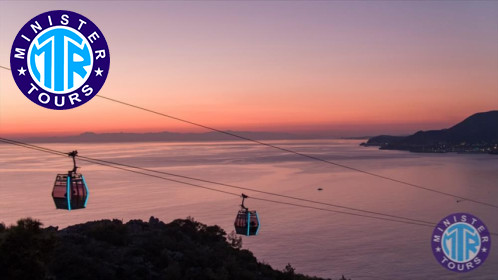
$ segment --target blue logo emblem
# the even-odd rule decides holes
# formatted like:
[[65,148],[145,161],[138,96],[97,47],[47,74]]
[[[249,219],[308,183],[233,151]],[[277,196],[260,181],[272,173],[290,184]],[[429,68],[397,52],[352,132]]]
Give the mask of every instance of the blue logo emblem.
[[107,77],[110,63],[108,46],[103,34],[94,23],[82,15],[70,11],[58,10],[41,14],[32,19],[22,27],[15,39],[11,52],[11,70],[17,85],[26,97],[42,107],[59,110],[75,108],[87,102],[96,95],[103,85]]
[[459,272],[467,272],[480,266],[485,260],[489,254],[491,243],[490,235],[488,230],[484,223],[476,217],[470,214],[464,213],[457,213],[448,216],[441,220],[433,231],[432,240],[432,247],[434,255],[441,265],[452,271]]

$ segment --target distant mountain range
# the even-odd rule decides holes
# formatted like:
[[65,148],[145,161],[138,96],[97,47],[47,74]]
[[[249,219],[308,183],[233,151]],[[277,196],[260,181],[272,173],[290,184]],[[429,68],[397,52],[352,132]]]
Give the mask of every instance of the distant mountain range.
[[[32,143],[59,143],[106,142],[186,142],[221,141],[235,141],[240,139],[224,134],[217,132],[193,133],[160,132],[154,133],[99,133],[87,132],[79,135],[46,137],[34,137],[21,139],[24,141]],[[259,140],[284,140],[307,139],[317,139],[317,137],[304,135],[299,135],[287,133],[267,132],[228,131],[228,132],[252,139]]]
[[380,149],[405,150],[416,152],[465,152],[498,153],[498,111],[490,111],[488,112],[476,113],[450,128],[440,130],[420,131],[408,136],[395,136],[383,135],[370,138],[366,143],[362,143],[363,146],[380,146]]

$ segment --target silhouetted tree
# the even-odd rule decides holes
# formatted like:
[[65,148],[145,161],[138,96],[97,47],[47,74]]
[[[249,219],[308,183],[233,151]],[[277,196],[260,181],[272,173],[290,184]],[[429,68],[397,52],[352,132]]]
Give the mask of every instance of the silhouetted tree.
[[285,267],[283,271],[286,274],[290,276],[294,276],[295,274],[295,267],[294,269],[290,263],[288,263]]
[[17,225],[10,226],[1,231],[0,236],[0,270],[5,279],[46,279],[49,275],[47,264],[51,258],[55,245],[56,238],[52,231],[42,231],[40,222],[29,218],[18,220]]
[[227,240],[231,247],[237,249],[241,249],[242,247],[242,238],[235,233],[235,231],[231,231],[230,234],[227,235]]

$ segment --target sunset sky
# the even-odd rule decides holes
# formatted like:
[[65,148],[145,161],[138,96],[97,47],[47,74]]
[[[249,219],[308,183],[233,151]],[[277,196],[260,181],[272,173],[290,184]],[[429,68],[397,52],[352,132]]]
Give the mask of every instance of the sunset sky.
[[[99,94],[222,129],[263,131],[316,132],[339,136],[371,135],[381,133],[403,133],[447,127],[476,112],[498,109],[498,2],[394,1],[342,2],[338,1],[216,2],[112,2],[82,2],[2,1],[0,5],[0,65],[10,67],[10,51],[14,38],[21,27],[34,16],[50,10],[61,9],[74,11],[91,19],[104,33],[111,52],[111,64],[108,80]],[[80,107],[65,111],[55,111],[43,108],[31,102],[19,91],[9,71],[0,69],[0,134],[4,136],[72,134],[86,132],[202,131],[190,126],[97,98]]]

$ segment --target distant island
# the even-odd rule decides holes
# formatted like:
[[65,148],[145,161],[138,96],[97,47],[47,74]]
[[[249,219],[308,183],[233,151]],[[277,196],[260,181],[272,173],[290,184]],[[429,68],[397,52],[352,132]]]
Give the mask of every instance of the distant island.
[[[195,142],[218,141],[242,141],[232,136],[216,132],[191,133],[165,132],[131,133],[102,133],[86,132],[78,135],[64,136],[40,137],[36,137],[22,138],[21,140],[32,143],[85,143],[120,142]],[[296,140],[319,139],[327,139],[328,137],[312,135],[305,135],[280,132],[261,132],[239,131],[227,131],[227,132],[251,139],[260,140]]]
[[227,235],[224,230],[217,226],[207,226],[190,218],[173,220],[169,225],[151,216],[148,222],[134,220],[124,223],[119,220],[104,220],[75,225],[61,230],[54,227],[41,228],[41,222],[31,219],[20,219],[16,225],[6,227],[0,223],[0,270],[2,279],[105,279],[109,280],[134,279],[223,279],[272,280],[318,280],[323,279],[298,274],[290,264],[282,271],[273,269],[270,265],[258,262],[251,252],[242,248],[242,239],[233,233]]
[[462,153],[483,153],[498,154],[498,111],[490,111],[488,112],[476,113],[450,128],[440,130],[420,131],[408,136],[396,136],[382,135],[370,138],[367,142],[359,144],[363,146],[378,146],[382,149],[389,150],[404,150],[412,152],[435,153],[457,152]]

